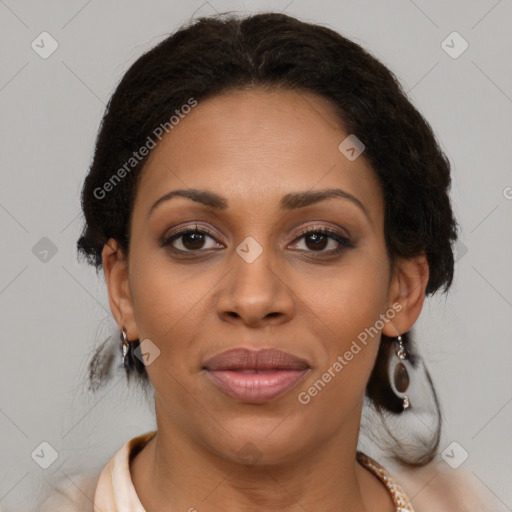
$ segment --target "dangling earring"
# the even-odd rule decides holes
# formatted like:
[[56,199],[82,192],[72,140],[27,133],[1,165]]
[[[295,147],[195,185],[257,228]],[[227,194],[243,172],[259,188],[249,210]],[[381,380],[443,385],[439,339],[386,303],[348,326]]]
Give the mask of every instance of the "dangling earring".
[[129,368],[128,360],[128,356],[129,348],[130,348],[129,343],[127,339],[127,334],[125,329],[123,326],[121,333],[121,341],[122,359],[123,367],[128,370]]
[[377,370],[372,377],[376,380],[370,381],[372,394],[366,395],[361,422],[361,433],[358,449],[366,453],[374,453],[377,460],[381,457],[385,458],[392,454],[397,460],[416,465],[429,463],[439,444],[441,420],[439,404],[434,386],[425,363],[414,343],[415,341],[411,330],[396,338],[388,337],[383,341],[387,345],[381,345],[381,359],[377,359]]
[[395,395],[402,399],[402,405],[404,411],[409,408],[411,404],[406,392],[410,383],[410,379],[407,365],[410,363],[407,361],[408,355],[403,342],[401,335],[399,335],[395,340],[395,346],[394,355],[390,359],[388,370],[389,381]]

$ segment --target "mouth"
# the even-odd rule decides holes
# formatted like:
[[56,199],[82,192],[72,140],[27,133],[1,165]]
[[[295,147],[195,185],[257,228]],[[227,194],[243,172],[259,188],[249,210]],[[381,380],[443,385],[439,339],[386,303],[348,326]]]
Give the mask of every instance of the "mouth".
[[303,359],[276,349],[262,349],[258,351],[252,351],[245,349],[234,349],[222,353],[208,360],[203,367],[211,381],[221,392],[230,397],[246,403],[263,403],[280,397],[297,385],[298,383],[310,369],[309,364]]

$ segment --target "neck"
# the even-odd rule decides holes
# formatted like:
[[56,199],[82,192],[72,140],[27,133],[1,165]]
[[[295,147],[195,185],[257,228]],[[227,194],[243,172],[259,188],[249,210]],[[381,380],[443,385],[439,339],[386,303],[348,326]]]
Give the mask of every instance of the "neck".
[[244,464],[237,460],[230,460],[205,448],[187,436],[172,423],[162,422],[156,434],[132,461],[130,469],[134,486],[141,502],[146,510],[204,512],[212,512],[220,510],[236,510],[240,512],[265,511],[303,512],[307,510],[321,510],[327,512],[364,512],[368,510],[378,510],[386,512],[394,510],[387,492],[377,479],[356,462],[356,450],[359,425],[346,425],[319,446],[307,453],[300,453],[284,462],[264,464],[257,462],[252,465]]

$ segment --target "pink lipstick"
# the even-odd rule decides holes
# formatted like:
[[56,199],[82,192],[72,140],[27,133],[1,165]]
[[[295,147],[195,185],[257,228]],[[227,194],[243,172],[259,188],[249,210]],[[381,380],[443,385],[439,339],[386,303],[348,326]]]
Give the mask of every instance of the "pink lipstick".
[[262,403],[281,396],[294,387],[311,368],[305,360],[288,353],[272,348],[255,351],[239,348],[226,351],[207,360],[203,367],[214,385],[230,397],[246,403]]

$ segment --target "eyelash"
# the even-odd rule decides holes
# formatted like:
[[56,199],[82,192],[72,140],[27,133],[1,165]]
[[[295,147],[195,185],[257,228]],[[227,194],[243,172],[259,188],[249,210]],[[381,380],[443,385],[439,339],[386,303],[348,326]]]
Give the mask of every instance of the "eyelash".
[[[350,240],[334,230],[323,227],[315,227],[313,228],[308,228],[299,233],[292,243],[296,243],[307,235],[310,234],[321,234],[336,241],[340,245],[336,249],[328,251],[323,250],[319,251],[309,250],[304,252],[332,255],[337,255],[347,248],[355,247]],[[162,238],[161,247],[170,246],[170,250],[173,252],[182,254],[187,253],[191,253],[204,251],[209,249],[183,250],[172,247],[172,242],[188,234],[194,233],[205,234],[215,239],[216,235],[206,228],[197,226],[190,226],[178,231],[170,236]]]

